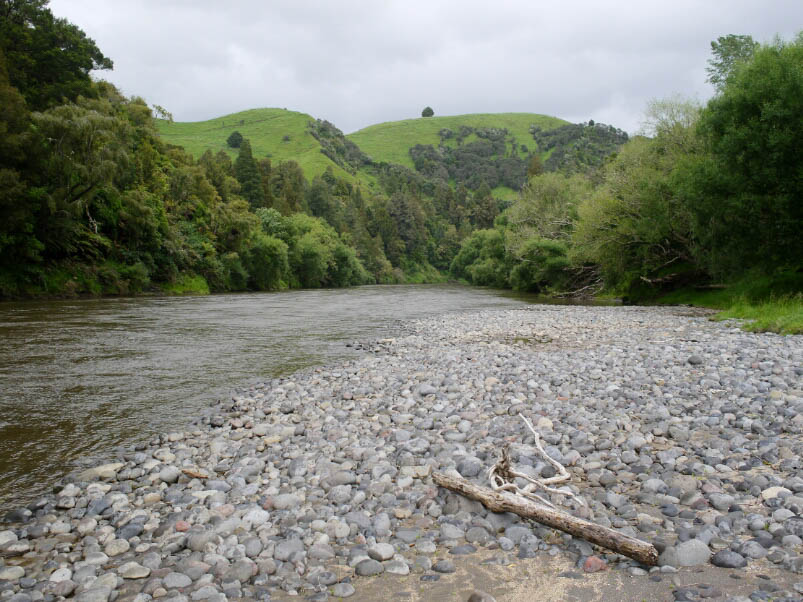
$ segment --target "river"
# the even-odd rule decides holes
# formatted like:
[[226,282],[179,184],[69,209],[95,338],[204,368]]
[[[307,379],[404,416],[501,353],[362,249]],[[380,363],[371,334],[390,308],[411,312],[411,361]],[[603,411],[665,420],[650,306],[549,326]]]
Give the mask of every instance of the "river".
[[185,297],[107,298],[103,299],[0,303],[0,512],[29,503],[69,471],[87,462],[102,459],[118,446],[146,440],[158,433],[183,430],[211,403],[237,388],[310,366],[323,364],[358,354],[346,343],[392,336],[400,321],[450,312],[496,308],[515,308],[535,301],[535,297],[455,285],[413,285]]

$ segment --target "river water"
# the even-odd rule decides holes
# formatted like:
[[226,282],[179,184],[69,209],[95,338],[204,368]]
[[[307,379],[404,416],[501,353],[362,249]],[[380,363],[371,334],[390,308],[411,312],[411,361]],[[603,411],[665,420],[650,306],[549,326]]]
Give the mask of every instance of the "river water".
[[392,336],[400,321],[458,311],[522,307],[536,298],[511,293],[452,285],[417,285],[413,286],[372,286],[344,289],[162,298],[127,298],[11,303],[0,304],[0,512],[29,503],[66,473],[89,460],[101,460],[118,446],[146,440],[156,434],[185,429],[208,405],[237,388],[299,369],[357,355],[346,343]]

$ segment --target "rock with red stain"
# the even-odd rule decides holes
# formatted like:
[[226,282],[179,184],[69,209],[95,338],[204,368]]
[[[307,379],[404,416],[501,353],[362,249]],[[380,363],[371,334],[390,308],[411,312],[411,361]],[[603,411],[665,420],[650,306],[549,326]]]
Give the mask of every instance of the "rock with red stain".
[[597,556],[589,556],[585,561],[583,565],[583,570],[587,573],[593,573],[605,570],[607,567],[607,563],[602,559]]
[[175,523],[175,530],[178,532],[185,532],[189,530],[190,528],[190,524],[186,521],[180,520]]

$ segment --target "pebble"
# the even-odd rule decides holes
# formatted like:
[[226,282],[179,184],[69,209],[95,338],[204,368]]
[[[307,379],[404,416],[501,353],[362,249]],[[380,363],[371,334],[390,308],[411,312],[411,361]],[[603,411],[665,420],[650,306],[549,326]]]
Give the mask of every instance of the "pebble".
[[[572,477],[566,485],[586,502],[584,506],[553,494],[551,502],[584,518],[660,544],[662,566],[647,578],[669,581],[678,567],[712,565],[730,570],[766,562],[782,574],[803,571],[803,487],[798,459],[803,455],[803,338],[741,332],[732,322],[712,322],[697,309],[648,307],[533,307],[528,309],[447,315],[401,324],[394,339],[364,343],[362,357],[257,383],[220,400],[192,431],[163,435],[66,478],[50,495],[5,515],[12,522],[0,529],[0,579],[3,599],[147,600],[268,599],[274,590],[320,600],[353,596],[366,575],[417,573],[426,582],[455,571],[454,557],[476,553],[479,547],[499,551],[489,562],[505,566],[549,554],[584,559],[569,576],[580,581],[595,570],[626,571],[628,578],[644,578],[645,571],[612,555],[596,555],[592,546],[507,514],[488,513],[480,504],[434,486],[433,471],[451,472],[482,484],[500,449],[512,441],[511,460],[519,471],[531,476],[552,477],[555,469],[539,455],[518,412],[532,420],[549,455],[565,464]],[[676,588],[675,597],[728,596],[727,588]],[[755,599],[779,593],[773,580],[752,594]],[[493,600],[475,591],[472,601]],[[13,565],[24,556],[25,568]]]

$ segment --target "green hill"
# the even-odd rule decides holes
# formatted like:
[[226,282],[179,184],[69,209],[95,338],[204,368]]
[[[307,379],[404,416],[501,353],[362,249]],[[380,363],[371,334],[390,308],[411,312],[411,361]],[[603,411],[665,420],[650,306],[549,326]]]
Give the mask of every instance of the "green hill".
[[159,121],[159,132],[166,141],[183,147],[197,158],[208,149],[215,153],[222,150],[234,158],[238,151],[228,147],[226,141],[235,130],[250,140],[254,158],[270,157],[274,163],[292,159],[299,163],[309,181],[330,167],[337,177],[377,190],[377,171],[370,162],[396,164],[418,172],[422,177],[449,182],[453,187],[462,182],[471,190],[476,190],[483,181],[489,184],[498,198],[514,198],[525,177],[526,168],[533,154],[540,156],[547,170],[582,170],[599,164],[627,138],[625,133],[603,124],[571,124],[562,119],[533,113],[474,114],[410,119],[373,125],[345,136],[334,125],[300,112],[265,108],[245,111],[201,122],[174,123]]
[[[534,125],[544,130],[548,130],[567,125],[567,121],[558,118],[532,113],[496,113],[492,114],[474,114],[410,119],[373,125],[346,136],[358,145],[360,149],[377,162],[397,163],[413,169],[414,165],[408,150],[418,144],[437,146],[441,141],[440,131],[447,129],[458,135],[461,126],[477,129],[482,128],[507,129],[509,134],[514,137],[518,144],[523,144],[532,149],[536,146],[529,128]],[[455,137],[443,141],[448,146],[457,146],[457,141]],[[469,143],[477,139],[476,134],[472,133],[462,141]]]
[[315,120],[311,115],[275,108],[263,108],[244,111],[201,122],[171,122],[160,120],[158,126],[161,136],[169,143],[182,146],[197,159],[208,149],[214,153],[223,150],[235,159],[238,151],[227,146],[226,141],[232,132],[237,131],[250,141],[255,159],[270,157],[274,163],[291,159],[298,162],[309,179],[331,167],[337,176],[352,180],[353,176],[349,174],[321,152],[322,146],[308,129],[308,123]]

